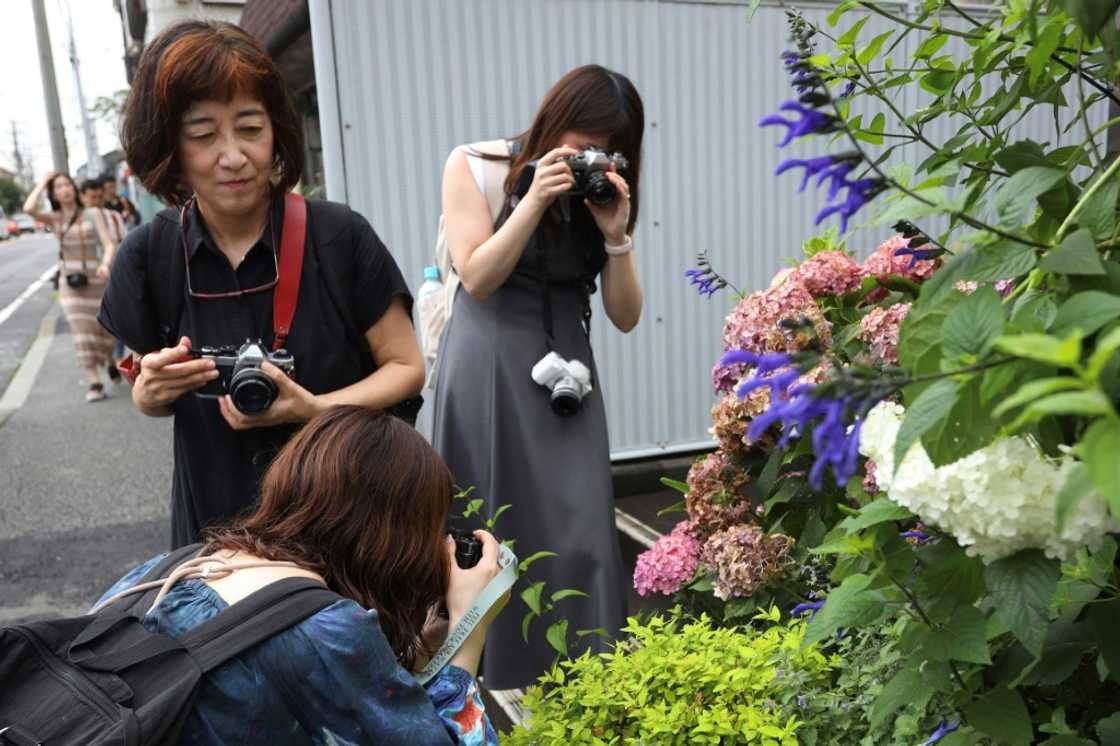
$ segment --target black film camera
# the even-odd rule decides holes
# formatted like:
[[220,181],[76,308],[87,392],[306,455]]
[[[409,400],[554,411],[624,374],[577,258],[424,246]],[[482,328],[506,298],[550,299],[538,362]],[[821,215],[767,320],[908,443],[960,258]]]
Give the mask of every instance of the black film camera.
[[449,535],[454,539],[456,547],[455,552],[456,562],[461,569],[469,569],[475,567],[481,559],[482,553],[482,543],[470,532],[451,527],[448,531]]
[[612,203],[617,195],[617,190],[606,175],[612,164],[619,173],[628,168],[628,160],[620,153],[609,153],[596,149],[587,149],[577,154],[560,158],[560,161],[567,163],[576,181],[568,194],[574,196],[585,196],[593,205],[602,206]]
[[259,339],[255,342],[248,340],[239,347],[204,347],[189,352],[190,357],[209,358],[215,361],[220,376],[194,392],[200,397],[215,398],[229,394],[233,403],[244,414],[258,414],[268,409],[275,400],[278,393],[277,387],[261,368],[263,362],[267,361],[281,369],[290,377],[294,377],[295,368],[294,359],[284,348],[270,353]]

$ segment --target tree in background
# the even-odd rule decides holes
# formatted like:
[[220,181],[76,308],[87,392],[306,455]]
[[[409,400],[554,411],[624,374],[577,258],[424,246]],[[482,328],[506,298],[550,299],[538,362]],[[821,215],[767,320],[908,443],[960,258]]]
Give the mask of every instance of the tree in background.
[[25,190],[15,181],[11,177],[0,176],[0,205],[6,213],[10,215],[20,211],[24,200],[26,196]]

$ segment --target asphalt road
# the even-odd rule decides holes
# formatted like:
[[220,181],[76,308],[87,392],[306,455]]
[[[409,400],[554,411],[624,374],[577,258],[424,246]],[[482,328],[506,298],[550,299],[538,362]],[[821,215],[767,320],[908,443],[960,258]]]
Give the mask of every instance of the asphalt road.
[[[54,264],[57,248],[52,236],[42,235],[0,242],[0,396],[9,386],[37,337],[47,350],[21,406],[0,423],[0,625],[58,614],[81,613],[116,579],[133,566],[166,548],[169,539],[168,502],[171,468],[171,420],[142,417],[133,409],[126,386],[108,387],[110,399],[90,405],[84,401],[85,384],[76,364],[68,327],[61,315],[55,324],[42,324],[56,310],[57,298],[49,282],[38,285],[13,312],[11,305]],[[27,372],[37,366],[30,364],[18,378],[28,382]]]

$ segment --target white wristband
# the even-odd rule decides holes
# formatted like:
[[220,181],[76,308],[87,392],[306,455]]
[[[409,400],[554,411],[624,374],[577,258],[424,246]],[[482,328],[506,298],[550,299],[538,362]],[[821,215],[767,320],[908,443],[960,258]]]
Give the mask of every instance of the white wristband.
[[621,256],[629,253],[634,249],[631,237],[627,235],[624,242],[618,245],[613,245],[606,243],[604,245],[605,250],[608,255],[615,256]]

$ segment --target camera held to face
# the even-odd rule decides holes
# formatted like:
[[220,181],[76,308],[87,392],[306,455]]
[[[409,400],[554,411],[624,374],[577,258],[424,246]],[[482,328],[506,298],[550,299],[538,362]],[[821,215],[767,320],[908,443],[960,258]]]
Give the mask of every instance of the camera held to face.
[[476,566],[482,557],[482,542],[470,532],[452,527],[447,530],[455,542],[455,557],[457,565],[462,569],[470,569]]
[[266,361],[278,367],[290,377],[294,377],[295,368],[294,359],[284,348],[270,353],[259,339],[255,342],[248,340],[238,348],[233,346],[217,347],[205,347],[189,352],[192,357],[209,358],[214,360],[220,376],[195,392],[199,397],[216,398],[229,394],[235,407],[244,414],[258,414],[268,409],[276,399],[278,392],[277,386],[262,369],[262,363]]
[[592,391],[590,371],[585,365],[576,360],[567,361],[554,352],[550,352],[535,364],[531,372],[532,380],[551,391],[550,403],[554,412],[561,416],[571,416],[579,411],[583,398]]
[[602,206],[612,203],[617,196],[617,189],[607,176],[611,165],[618,173],[628,168],[628,160],[621,154],[616,152],[609,154],[601,150],[590,148],[577,154],[558,159],[568,165],[572,172],[575,182],[568,194],[574,196],[585,196],[593,205]]

